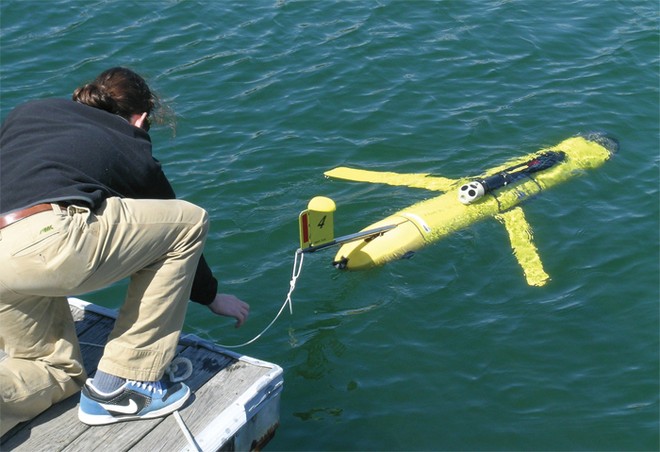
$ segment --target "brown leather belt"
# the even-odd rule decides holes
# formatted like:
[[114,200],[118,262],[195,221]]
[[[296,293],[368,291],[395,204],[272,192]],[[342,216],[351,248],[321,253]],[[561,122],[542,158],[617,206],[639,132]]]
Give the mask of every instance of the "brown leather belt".
[[48,203],[40,204],[21,210],[17,211],[1,216],[0,217],[0,230],[18,221],[38,213],[53,210],[52,204]]

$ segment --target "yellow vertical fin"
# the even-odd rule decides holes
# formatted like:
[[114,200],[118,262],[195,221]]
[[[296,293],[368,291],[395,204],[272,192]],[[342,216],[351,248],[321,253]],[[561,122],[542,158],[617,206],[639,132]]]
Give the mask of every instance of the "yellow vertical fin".
[[334,239],[334,214],[336,206],[333,200],[329,198],[321,196],[316,196],[309,201],[308,208],[300,213],[299,218],[300,246],[302,250],[312,245],[316,246],[330,242]]
[[495,216],[505,227],[508,233],[514,255],[523,269],[528,284],[532,286],[542,286],[546,284],[550,278],[548,274],[544,271],[542,263],[537,250],[533,242],[533,236],[531,228],[524,216],[523,210],[519,206],[508,211]]

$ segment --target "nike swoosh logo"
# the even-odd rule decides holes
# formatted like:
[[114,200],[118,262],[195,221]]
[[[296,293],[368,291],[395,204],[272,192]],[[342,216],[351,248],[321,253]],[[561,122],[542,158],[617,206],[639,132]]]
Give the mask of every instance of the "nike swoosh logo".
[[99,403],[101,407],[108,411],[123,414],[135,414],[138,410],[138,406],[134,400],[129,400],[129,403],[127,405],[123,405],[109,404]]

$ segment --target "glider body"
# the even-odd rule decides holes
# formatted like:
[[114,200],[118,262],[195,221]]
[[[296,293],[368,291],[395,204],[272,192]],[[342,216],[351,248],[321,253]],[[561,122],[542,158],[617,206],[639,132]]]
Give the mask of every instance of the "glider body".
[[[544,285],[549,278],[543,269],[542,264],[532,240],[532,232],[519,205],[528,198],[580,174],[587,170],[599,167],[617,150],[618,144],[600,133],[570,138],[553,147],[509,161],[488,171],[476,178],[451,179],[425,174],[404,174],[376,172],[340,167],[325,173],[328,177],[347,180],[408,186],[443,192],[439,196],[417,203],[363,229],[370,230],[386,226],[396,226],[377,236],[344,244],[338,251],[333,262],[336,267],[351,270],[365,269],[410,256],[421,248],[482,220],[493,217],[503,224],[507,230],[515,256],[522,267],[528,283],[537,286]],[[457,195],[460,189],[476,179],[484,182],[501,179],[504,185],[488,192],[470,204],[463,204]],[[548,166],[532,171],[532,164],[547,155],[558,157]],[[513,173],[508,173],[511,168],[522,168]]]

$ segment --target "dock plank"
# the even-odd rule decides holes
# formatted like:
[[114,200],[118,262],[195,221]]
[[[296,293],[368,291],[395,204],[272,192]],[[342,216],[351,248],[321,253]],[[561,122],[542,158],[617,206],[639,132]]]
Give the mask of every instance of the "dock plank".
[[[178,411],[203,450],[234,450],[237,444],[263,444],[265,432],[273,432],[279,423],[279,396],[283,382],[282,369],[278,366],[224,350],[193,335],[181,337],[176,357],[187,358],[192,364],[194,373],[185,381],[193,393],[190,400]],[[172,415],[162,418],[91,427],[80,422],[77,416],[79,393],[52,407],[32,420],[21,424],[3,436],[0,442],[0,449],[20,451],[79,451],[102,450],[127,451],[182,450],[188,448],[189,443]],[[115,312],[73,299],[70,303],[81,345],[85,366],[90,376],[94,373],[103,351],[103,347],[114,324]],[[263,408],[267,423],[248,422]],[[235,435],[241,435],[239,442],[235,441]]]
[[[196,438],[207,427],[209,419],[213,419],[229,408],[241,394],[245,393],[254,381],[267,373],[267,369],[261,369],[255,366],[247,367],[242,363],[238,362],[218,373],[206,384],[195,393],[195,401],[182,409],[180,413],[187,427]],[[135,446],[134,450],[147,452],[155,450],[161,443],[165,450],[179,450],[187,445],[187,441],[179,429],[174,418],[170,416],[162,424],[155,428]],[[232,435],[231,429],[227,425],[223,430],[219,428],[217,434],[225,440],[229,439]],[[203,441],[199,441],[201,446],[204,446]],[[172,430],[178,434],[171,435]],[[241,371],[237,371],[240,367]]]

